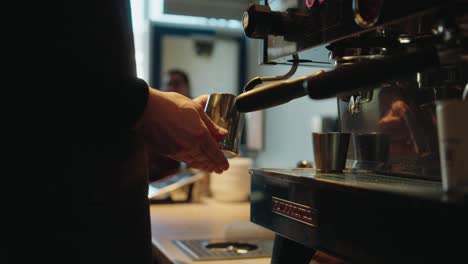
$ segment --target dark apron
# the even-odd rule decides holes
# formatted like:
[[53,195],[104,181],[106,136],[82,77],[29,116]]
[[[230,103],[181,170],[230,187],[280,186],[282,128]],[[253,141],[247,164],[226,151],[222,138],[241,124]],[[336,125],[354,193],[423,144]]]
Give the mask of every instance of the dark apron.
[[[76,227],[72,242],[76,253],[70,252],[71,256],[76,255],[81,263],[151,263],[151,238],[147,178],[147,168],[143,142],[136,135],[132,135],[127,138],[123,137],[115,142],[104,142],[94,152],[80,151],[84,156],[77,162],[82,162],[75,171],[81,171],[83,175],[88,170],[89,176],[85,177],[87,185],[79,184],[83,189],[74,189],[75,193],[79,194],[73,202],[76,206],[73,213],[74,217],[72,226]],[[80,175],[74,176],[79,179]]]

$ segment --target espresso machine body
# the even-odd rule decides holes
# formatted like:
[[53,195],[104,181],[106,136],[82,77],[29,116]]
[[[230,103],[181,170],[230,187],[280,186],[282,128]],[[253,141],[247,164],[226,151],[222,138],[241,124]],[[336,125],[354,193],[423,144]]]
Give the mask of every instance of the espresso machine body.
[[237,105],[241,112],[253,111],[275,106],[306,95],[313,99],[336,98],[341,132],[352,133],[346,167],[343,173],[320,173],[313,169],[251,169],[251,221],[277,233],[272,263],[308,263],[316,251],[322,251],[351,263],[447,263],[453,260],[466,258],[462,241],[468,237],[468,200],[466,195],[449,196],[441,189],[441,175],[435,106],[437,100],[461,97],[467,88],[468,62],[467,54],[468,20],[468,2],[461,0],[444,1],[430,0],[405,1],[395,0],[268,0],[249,7],[244,15],[244,27],[247,37],[262,39],[263,49],[261,62],[267,64],[293,64],[297,58],[291,57],[295,53],[301,65],[322,67],[324,71],[295,79],[278,82],[253,89],[238,96]]

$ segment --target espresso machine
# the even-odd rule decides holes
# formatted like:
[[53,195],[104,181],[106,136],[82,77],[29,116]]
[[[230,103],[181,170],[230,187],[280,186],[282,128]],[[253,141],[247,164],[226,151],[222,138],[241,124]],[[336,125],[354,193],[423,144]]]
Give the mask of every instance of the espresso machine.
[[250,6],[242,17],[246,36],[262,41],[261,64],[283,64],[320,67],[324,70],[297,78],[278,80],[262,86],[259,76],[247,85],[245,91],[237,97],[236,104],[239,112],[250,112],[276,106],[304,96],[314,99],[336,98],[340,131],[352,134],[346,157],[346,169],[340,172],[319,172],[313,168],[275,169],[251,168],[251,221],[276,233],[271,263],[309,263],[319,251],[333,257],[336,263],[468,263],[467,249],[468,229],[468,198],[466,194],[450,194],[441,189],[441,171],[435,107],[437,100],[462,99],[468,88],[468,0],[266,0]]

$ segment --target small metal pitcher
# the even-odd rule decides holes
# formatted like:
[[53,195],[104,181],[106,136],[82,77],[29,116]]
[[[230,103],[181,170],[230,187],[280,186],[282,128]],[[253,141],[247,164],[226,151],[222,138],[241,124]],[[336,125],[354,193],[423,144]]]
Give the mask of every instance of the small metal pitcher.
[[218,125],[228,130],[228,135],[218,143],[219,144],[226,158],[231,158],[239,155],[239,147],[241,139],[241,134],[244,122],[244,115],[237,110],[235,103],[236,95],[224,93],[214,93],[210,94],[204,110],[211,120]]

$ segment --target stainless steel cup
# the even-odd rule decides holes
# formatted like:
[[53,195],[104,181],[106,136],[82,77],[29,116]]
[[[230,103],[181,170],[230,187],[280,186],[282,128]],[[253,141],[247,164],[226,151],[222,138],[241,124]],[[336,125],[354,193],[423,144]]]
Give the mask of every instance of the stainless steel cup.
[[345,169],[345,165],[347,156],[349,141],[350,137],[350,133],[330,132],[326,132],[322,133],[314,132],[312,135],[313,151],[314,155],[315,169],[321,172],[341,172]]
[[388,134],[378,133],[369,133],[367,134],[353,134],[351,138],[354,149],[355,161],[353,167],[355,169],[378,170],[384,169],[389,159],[390,137]]
[[244,122],[244,115],[237,111],[235,104],[236,95],[223,93],[214,93],[209,95],[209,97],[205,107],[205,112],[214,123],[228,130],[228,135],[224,139],[219,142],[219,144],[226,158],[231,158],[237,156],[239,152],[239,147],[241,138],[241,134]]

